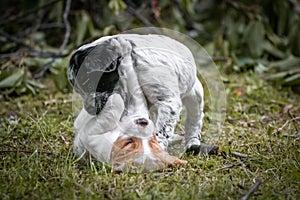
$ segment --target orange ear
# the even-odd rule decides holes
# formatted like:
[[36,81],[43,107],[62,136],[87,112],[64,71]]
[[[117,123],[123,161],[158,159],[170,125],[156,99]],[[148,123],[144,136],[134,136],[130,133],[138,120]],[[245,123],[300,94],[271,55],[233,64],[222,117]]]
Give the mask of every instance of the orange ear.
[[163,150],[158,143],[158,141],[154,133],[153,136],[151,140],[150,139],[148,143],[150,147],[151,148],[153,153],[158,153],[163,151]]

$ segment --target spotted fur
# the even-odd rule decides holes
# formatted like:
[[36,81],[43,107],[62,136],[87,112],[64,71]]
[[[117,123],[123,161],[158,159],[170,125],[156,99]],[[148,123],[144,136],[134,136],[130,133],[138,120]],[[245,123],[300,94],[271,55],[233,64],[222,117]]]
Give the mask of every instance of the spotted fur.
[[84,45],[77,50],[72,57],[70,63],[69,77],[70,81],[74,86],[76,91],[80,93],[84,100],[84,106],[87,112],[91,115],[97,115],[101,114],[102,110],[108,99],[112,94],[119,94],[123,100],[125,108],[121,115],[120,120],[124,119],[129,116],[142,116],[151,119],[155,125],[157,140],[161,147],[166,151],[168,144],[168,139],[172,136],[175,127],[180,117],[182,106],[185,106],[187,111],[187,118],[185,124],[185,137],[187,150],[192,150],[196,152],[200,149],[200,140],[203,117],[203,88],[196,75],[196,66],[192,55],[188,48],[182,44],[168,37],[159,35],[148,35],[123,34],[119,35],[104,37],[91,43]]

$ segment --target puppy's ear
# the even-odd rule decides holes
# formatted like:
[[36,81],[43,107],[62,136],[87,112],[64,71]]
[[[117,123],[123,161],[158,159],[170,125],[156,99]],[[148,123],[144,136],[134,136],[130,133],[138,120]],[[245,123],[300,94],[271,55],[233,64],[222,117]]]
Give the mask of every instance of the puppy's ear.
[[[75,52],[72,56],[70,60],[68,71],[68,78],[70,82],[73,86],[76,86],[76,87],[74,88],[77,90],[80,88],[76,88],[78,85],[77,86],[75,84],[76,78],[78,73],[80,69],[82,64],[87,56],[94,48],[95,47],[90,47],[88,48],[83,50],[79,50]],[[84,73],[81,73],[81,77],[82,75]],[[86,81],[86,77],[84,77],[85,79]]]
[[115,129],[120,120],[122,114],[124,110],[124,102],[122,98],[119,94],[112,94],[108,99],[104,107],[101,112],[97,115],[97,122],[98,124],[101,128],[101,132],[106,132]]

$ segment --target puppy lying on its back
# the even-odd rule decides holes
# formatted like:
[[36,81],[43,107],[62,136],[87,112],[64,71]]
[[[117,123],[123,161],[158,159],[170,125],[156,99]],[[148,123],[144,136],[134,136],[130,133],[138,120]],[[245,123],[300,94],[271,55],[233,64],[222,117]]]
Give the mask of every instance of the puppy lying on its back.
[[159,35],[120,34],[115,36],[104,37],[92,43],[82,46],[75,52],[70,61],[69,78],[75,89],[83,97],[84,107],[75,122],[75,132],[74,151],[78,156],[87,151],[100,161],[112,163],[117,170],[123,170],[129,166],[136,167],[144,166],[150,169],[159,169],[166,164],[183,163],[187,162],[167,154],[168,139],[172,136],[180,115],[182,104],[186,107],[187,115],[185,126],[185,138],[187,151],[199,152],[201,131],[203,115],[203,88],[196,75],[196,66],[192,55],[188,48],[173,39]]

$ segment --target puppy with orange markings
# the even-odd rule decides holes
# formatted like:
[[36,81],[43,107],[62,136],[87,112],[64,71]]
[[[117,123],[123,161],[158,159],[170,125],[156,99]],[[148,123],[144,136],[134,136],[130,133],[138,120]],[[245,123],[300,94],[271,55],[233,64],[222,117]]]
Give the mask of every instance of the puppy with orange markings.
[[113,166],[113,171],[125,171],[140,170],[145,172],[153,170],[161,169],[167,166],[175,164],[186,164],[187,162],[176,157],[170,155],[162,149],[157,140],[155,134],[155,129],[154,125],[150,119],[140,118],[133,116],[120,118],[124,108],[124,102],[119,94],[112,94],[109,98],[99,115],[91,115],[83,108],[75,121],[75,131],[76,135],[74,143],[75,153],[78,157],[87,151],[97,160],[102,162],[109,163]]
[[186,151],[199,152],[200,148],[200,140],[203,116],[203,88],[196,75],[196,66],[192,55],[187,47],[173,39],[160,35],[121,34],[101,38],[92,43],[80,47],[73,55],[70,62],[69,79],[75,90],[82,96],[84,105],[74,124],[75,131],[74,152],[78,157],[87,152],[99,161],[112,164],[114,171],[141,169],[145,171],[160,169],[169,165],[188,163],[167,153],[168,142],[173,134],[181,112],[182,106],[186,107],[187,115],[185,123],[185,132]]

